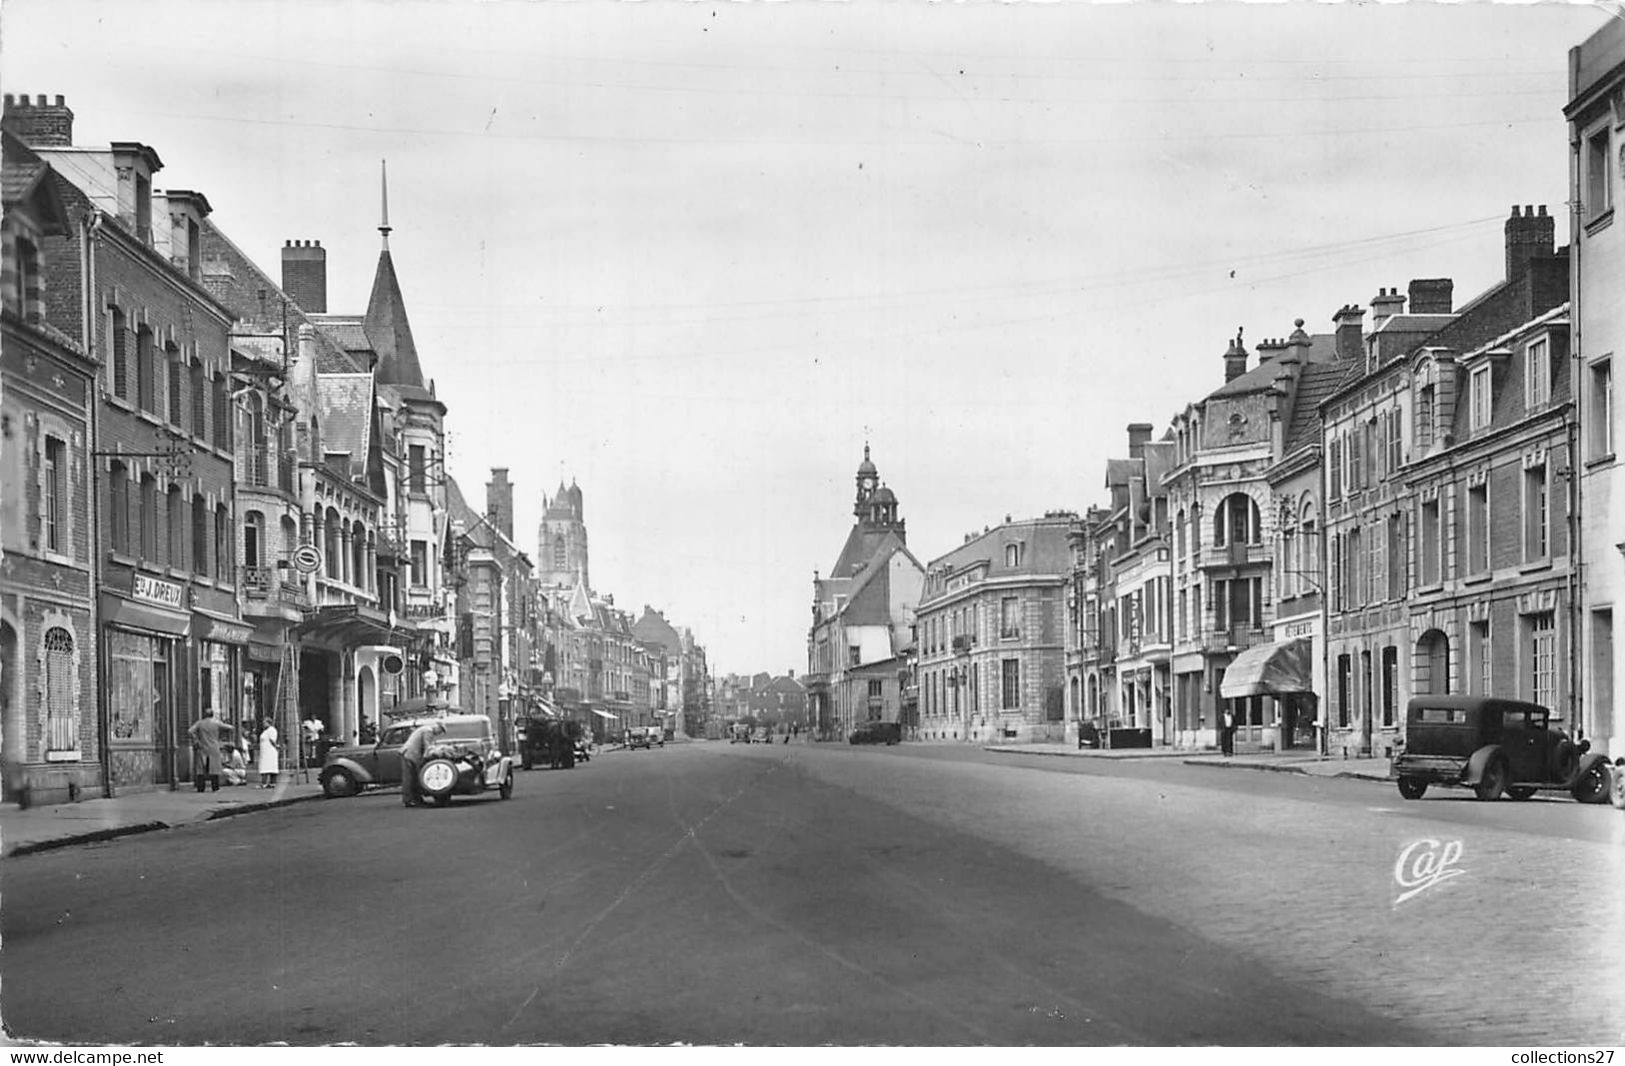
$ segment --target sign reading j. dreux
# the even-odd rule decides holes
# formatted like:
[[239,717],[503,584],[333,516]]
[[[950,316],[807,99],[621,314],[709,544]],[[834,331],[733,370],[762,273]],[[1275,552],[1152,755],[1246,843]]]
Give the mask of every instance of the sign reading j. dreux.
[[176,583],[165,581],[140,574],[133,575],[132,594],[135,599],[177,609],[182,607],[184,587]]

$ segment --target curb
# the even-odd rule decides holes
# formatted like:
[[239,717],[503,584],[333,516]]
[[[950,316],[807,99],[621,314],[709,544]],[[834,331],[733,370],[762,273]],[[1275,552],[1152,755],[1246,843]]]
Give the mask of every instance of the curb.
[[1058,750],[1033,750],[1017,749],[1005,746],[983,746],[982,750],[993,753],[1019,755],[1034,755],[1054,757],[1091,758],[1107,760],[1135,760],[1156,759],[1190,761],[1174,754],[1166,755],[1150,751],[1143,753],[1107,754],[1100,752],[1081,754],[1068,749]]
[[3,858],[9,859],[86,843],[100,842],[130,835],[171,828],[168,822],[154,821],[93,831],[47,840],[21,844],[5,852]]
[[178,822],[152,821],[75,833],[45,840],[23,843],[4,851],[0,858],[9,859],[84,844],[103,842],[127,836],[209,822],[325,798],[320,792],[240,805],[211,811],[203,818]]
[[1387,776],[1378,777],[1370,774],[1353,771],[1315,774],[1295,764],[1269,764],[1234,762],[1217,762],[1198,759],[1183,760],[1187,765],[1286,773],[1292,773],[1304,776],[1332,779],[1358,780],[1379,783],[1390,783],[1393,779]]

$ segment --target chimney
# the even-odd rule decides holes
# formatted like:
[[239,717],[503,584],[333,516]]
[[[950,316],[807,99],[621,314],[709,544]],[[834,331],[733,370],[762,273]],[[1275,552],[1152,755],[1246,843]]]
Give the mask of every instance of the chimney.
[[1505,223],[1506,277],[1507,282],[1515,281],[1528,273],[1531,259],[1553,256],[1555,238],[1555,219],[1547,214],[1547,205],[1540,205],[1538,214],[1533,206],[1525,206],[1521,215],[1517,205],[1513,205],[1511,215]]
[[1242,342],[1242,329],[1238,327],[1237,335],[1231,342],[1224,356],[1225,366],[1225,383],[1229,382],[1245,373],[1248,355],[1245,347]]
[[327,313],[327,299],[326,252],[319,241],[290,241],[285,242],[282,252],[282,288],[302,310],[312,313]]
[[1144,447],[1150,441],[1153,430],[1152,424],[1146,423],[1134,423],[1127,426],[1129,441],[1129,456],[1133,459],[1142,459],[1144,454]]
[[1373,330],[1378,328],[1395,315],[1403,313],[1406,298],[1397,292],[1397,287],[1380,289],[1379,294],[1370,300],[1373,317]]
[[32,147],[70,147],[73,143],[73,112],[66,106],[63,95],[56,95],[54,105],[42,93],[32,105],[26,94],[14,95],[9,93],[4,95],[3,110],[0,126]]
[[492,468],[492,478],[486,487],[487,511],[493,525],[506,537],[511,541],[513,537],[513,485],[508,481],[508,468]]
[[1447,277],[1440,279],[1413,279],[1409,286],[1409,312],[1416,315],[1427,314],[1453,314],[1453,281]]
[[1336,352],[1339,360],[1353,360],[1362,359],[1364,355],[1363,330],[1364,310],[1354,305],[1347,305],[1334,314]]
[[1263,365],[1280,356],[1292,347],[1285,339],[1267,339],[1256,346],[1259,358],[1259,365]]

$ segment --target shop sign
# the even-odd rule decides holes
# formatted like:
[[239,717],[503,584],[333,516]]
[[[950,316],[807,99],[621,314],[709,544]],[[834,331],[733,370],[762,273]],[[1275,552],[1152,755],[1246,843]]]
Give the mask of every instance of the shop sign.
[[434,603],[406,603],[405,608],[405,616],[410,619],[438,619],[444,617],[445,609],[442,605]]
[[249,626],[236,624],[216,619],[210,619],[208,627],[204,635],[204,639],[212,641],[236,644],[247,644],[253,633],[253,628]]
[[132,594],[135,599],[177,609],[182,608],[183,590],[182,585],[153,578],[137,573],[133,578]]

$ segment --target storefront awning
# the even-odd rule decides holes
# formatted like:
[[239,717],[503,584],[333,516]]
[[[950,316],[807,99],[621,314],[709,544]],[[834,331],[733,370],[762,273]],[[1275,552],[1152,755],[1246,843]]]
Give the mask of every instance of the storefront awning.
[[618,720],[618,715],[600,710],[594,709],[593,713],[598,716],[607,720]]
[[103,623],[127,629],[177,636],[188,636],[190,625],[190,616],[158,605],[143,603],[104,591],[101,598],[101,610]]
[[1306,637],[1254,646],[1241,652],[1225,671],[1220,688],[1221,697],[1231,698],[1261,695],[1283,695],[1312,692],[1312,641]]
[[352,604],[324,605],[309,614],[292,630],[304,641],[331,643],[343,647],[357,647],[367,645],[392,645],[410,639],[411,631],[391,625],[389,616],[373,608]]

